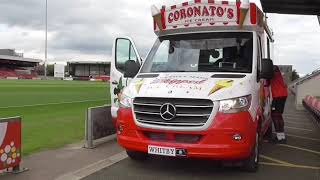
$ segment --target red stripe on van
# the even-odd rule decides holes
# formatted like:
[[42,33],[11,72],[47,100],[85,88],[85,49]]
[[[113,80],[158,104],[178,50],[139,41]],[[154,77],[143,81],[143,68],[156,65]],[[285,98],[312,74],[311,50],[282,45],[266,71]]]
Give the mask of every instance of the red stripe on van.
[[241,2],[236,2],[237,10],[237,24],[239,24],[240,18],[240,10]]
[[250,18],[251,24],[257,24],[257,8],[255,4],[254,3],[250,3]]
[[161,22],[162,20],[162,25],[163,29],[166,29],[166,22],[165,18],[166,20],[165,13],[165,6],[163,6],[161,10],[162,17]]

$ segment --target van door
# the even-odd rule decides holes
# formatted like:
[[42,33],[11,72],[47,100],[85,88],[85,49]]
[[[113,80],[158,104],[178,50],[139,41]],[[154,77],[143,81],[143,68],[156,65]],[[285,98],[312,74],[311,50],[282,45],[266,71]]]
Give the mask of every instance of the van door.
[[116,118],[118,109],[119,108],[120,98],[124,87],[126,87],[132,78],[124,78],[125,63],[130,60],[134,60],[137,64],[141,65],[141,59],[139,55],[135,45],[132,39],[128,37],[119,37],[115,39],[113,47],[110,75],[110,83],[111,103],[112,105],[111,110],[112,118]]
[[[259,80],[260,88],[263,92],[264,97],[263,98],[262,107],[263,112],[262,125],[262,129],[264,129],[264,131],[269,124],[271,119],[271,106],[272,100],[269,83],[265,79],[261,79]],[[261,68],[261,62],[263,57],[263,50],[264,50],[262,46],[263,44],[260,36],[258,36],[258,72],[260,72]]]

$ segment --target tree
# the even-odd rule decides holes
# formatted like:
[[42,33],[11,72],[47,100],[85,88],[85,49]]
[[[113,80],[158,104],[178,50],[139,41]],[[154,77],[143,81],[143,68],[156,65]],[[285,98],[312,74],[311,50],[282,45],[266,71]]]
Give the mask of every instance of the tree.
[[[48,64],[47,67],[47,76],[54,76],[54,65],[52,64]],[[44,76],[44,66],[43,64],[38,66],[35,68],[35,72],[36,71],[38,75],[43,76]]]
[[300,77],[296,70],[294,69],[292,72],[292,81],[293,81],[300,78]]
[[43,76],[44,74],[44,65],[40,64],[42,65],[38,65],[35,69],[35,71],[38,75]]
[[47,76],[54,76],[54,64],[48,64],[47,67]]

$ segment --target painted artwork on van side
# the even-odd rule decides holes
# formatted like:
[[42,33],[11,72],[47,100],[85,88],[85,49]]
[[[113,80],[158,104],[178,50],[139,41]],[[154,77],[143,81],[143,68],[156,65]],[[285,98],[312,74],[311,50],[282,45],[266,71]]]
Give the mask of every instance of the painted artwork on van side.
[[118,107],[121,99],[121,98],[124,86],[123,87],[122,77],[119,78],[121,79],[119,79],[117,87],[114,89],[114,95],[116,95],[116,97],[114,99],[114,103],[118,104],[117,105]]
[[232,86],[234,81],[232,80],[221,80],[217,82],[215,86],[211,89],[208,95],[209,96],[218,91],[221,89],[230,87]]

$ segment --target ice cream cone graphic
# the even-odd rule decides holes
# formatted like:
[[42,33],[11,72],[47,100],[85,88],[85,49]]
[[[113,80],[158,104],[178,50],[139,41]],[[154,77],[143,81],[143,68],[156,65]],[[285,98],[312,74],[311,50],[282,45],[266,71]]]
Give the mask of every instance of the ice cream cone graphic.
[[214,93],[221,89],[229,87],[231,87],[233,83],[233,80],[221,80],[217,82],[215,86],[211,89],[208,95],[209,96]]
[[153,18],[160,30],[163,30],[162,21],[162,15],[159,9],[154,5],[152,7],[151,5],[151,10],[152,16]]
[[137,90],[138,94],[143,84],[144,80],[142,79],[140,80],[138,80],[135,84],[136,92]]
[[240,8],[240,12],[239,23],[240,28],[242,28],[247,14],[249,9],[249,0],[244,0],[241,4]]

